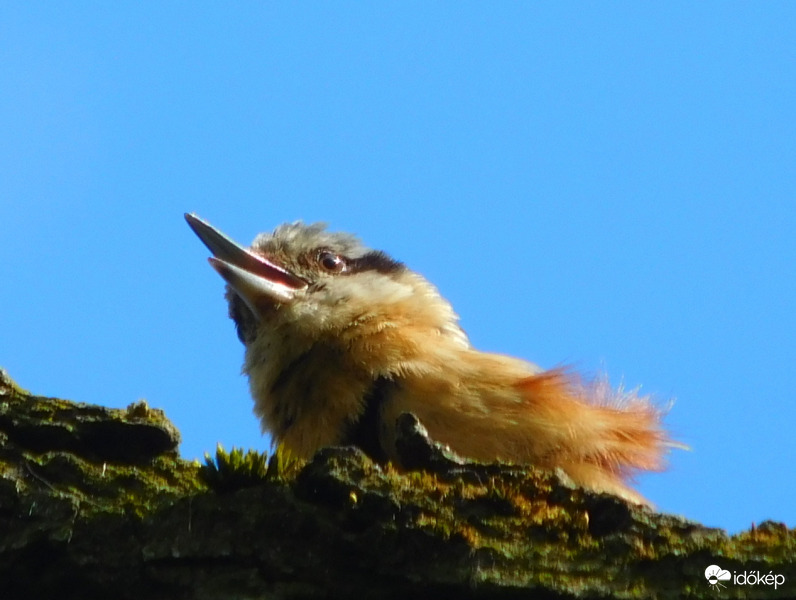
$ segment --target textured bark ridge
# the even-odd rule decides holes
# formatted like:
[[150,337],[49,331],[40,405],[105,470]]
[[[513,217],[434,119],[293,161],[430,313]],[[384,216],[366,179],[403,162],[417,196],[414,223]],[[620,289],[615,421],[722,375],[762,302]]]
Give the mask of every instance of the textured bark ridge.
[[[796,598],[796,531],[770,521],[736,536],[571,486],[563,477],[524,467],[464,462],[429,440],[420,424],[409,414],[399,422],[401,451],[410,472],[376,465],[355,448],[329,448],[304,465],[276,456],[268,463],[258,453],[222,452],[203,466],[180,459],[177,450],[180,435],[162,413],[139,401],[124,411],[30,395],[0,370],[0,598],[236,599],[295,598],[407,598],[430,597],[479,598]],[[711,586],[704,573],[709,565],[717,565],[735,578]],[[754,585],[738,583],[737,575],[756,573]]]

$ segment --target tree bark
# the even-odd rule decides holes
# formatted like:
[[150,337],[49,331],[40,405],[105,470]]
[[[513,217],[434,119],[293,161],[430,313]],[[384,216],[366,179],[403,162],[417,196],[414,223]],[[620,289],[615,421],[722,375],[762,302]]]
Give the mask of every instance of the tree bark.
[[[160,411],[139,402],[125,409],[113,409],[36,396],[23,391],[0,369],[0,598],[236,599],[297,598],[400,598],[433,597],[478,598],[783,598],[796,596],[796,532],[772,521],[735,535],[572,486],[564,477],[529,467],[465,462],[432,442],[411,414],[399,422],[402,455],[409,470],[375,464],[356,448],[325,448],[306,464],[291,463],[276,455],[267,465],[262,455],[221,452],[204,467],[178,456],[179,433]],[[715,564],[732,576],[711,586],[704,571]]]

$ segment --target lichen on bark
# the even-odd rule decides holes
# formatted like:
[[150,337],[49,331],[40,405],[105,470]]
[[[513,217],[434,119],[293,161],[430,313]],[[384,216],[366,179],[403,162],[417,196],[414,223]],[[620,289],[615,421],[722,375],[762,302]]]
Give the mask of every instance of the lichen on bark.
[[771,521],[736,536],[575,487],[559,476],[529,467],[465,462],[427,439],[421,424],[407,414],[399,425],[404,470],[376,464],[355,448],[327,448],[306,463],[222,449],[202,467],[178,457],[179,434],[163,413],[139,401],[126,409],[112,409],[31,395],[0,371],[0,598],[306,598],[325,597],[402,598],[428,594],[464,598],[648,598],[717,597],[703,574],[714,563],[731,572],[752,571],[782,574],[784,585],[724,586],[719,598],[768,598],[796,596],[796,532]]

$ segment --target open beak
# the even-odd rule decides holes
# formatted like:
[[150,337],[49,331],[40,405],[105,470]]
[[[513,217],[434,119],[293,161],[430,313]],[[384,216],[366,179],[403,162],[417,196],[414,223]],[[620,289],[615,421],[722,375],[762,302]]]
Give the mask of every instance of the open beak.
[[306,287],[308,282],[296,275],[238,244],[193,213],[186,213],[185,218],[191,228],[214,256],[208,259],[211,265],[226,281],[253,311],[255,315],[259,315],[265,306],[271,306],[275,303],[291,301],[297,291]]

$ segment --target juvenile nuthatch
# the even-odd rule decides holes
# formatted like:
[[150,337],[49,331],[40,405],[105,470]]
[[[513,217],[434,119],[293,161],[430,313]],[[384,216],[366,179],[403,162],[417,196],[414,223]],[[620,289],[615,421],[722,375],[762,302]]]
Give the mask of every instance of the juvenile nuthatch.
[[322,225],[284,224],[269,234],[259,234],[249,249],[241,246],[192,213],[184,217],[213,255],[209,262],[227,283],[229,313],[246,348],[243,371],[248,375],[256,413],[275,440],[297,456],[309,458],[322,446],[357,445],[377,461],[395,460],[395,420],[404,412],[415,413],[434,440],[450,446],[458,454],[478,460],[533,464],[550,470],[560,468],[576,483],[593,490],[613,493],[640,504],[645,500],[625,483],[638,470],[659,470],[670,442],[661,424],[661,413],[648,399],[631,392],[612,391],[604,382],[586,384],[565,369],[543,370],[527,362],[507,356],[482,352],[472,347],[451,306],[428,280],[382,252],[368,249],[353,235],[328,232]]

